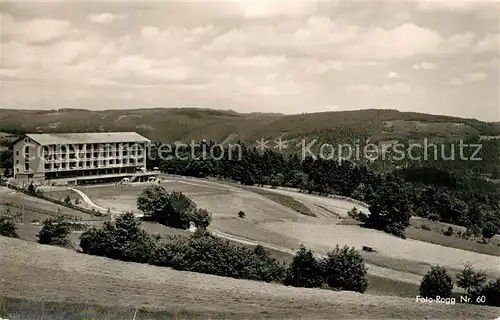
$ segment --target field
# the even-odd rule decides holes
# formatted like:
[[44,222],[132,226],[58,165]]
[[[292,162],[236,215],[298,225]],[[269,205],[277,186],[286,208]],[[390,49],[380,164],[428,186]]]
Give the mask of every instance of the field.
[[[351,202],[273,189],[240,188],[236,186],[202,179],[184,179],[176,177],[167,177],[167,181],[162,184],[168,191],[181,191],[191,198],[198,206],[209,210],[213,216],[213,221],[209,229],[215,234],[247,246],[263,245],[271,251],[272,255],[281,260],[290,261],[293,253],[302,243],[322,255],[337,244],[353,246],[359,249],[366,244],[378,251],[374,253],[362,252],[369,269],[369,294],[414,297],[418,292],[418,286],[423,275],[435,264],[444,265],[453,276],[467,261],[477,267],[488,271],[490,277],[500,276],[497,266],[499,253],[497,247],[445,236],[438,232],[443,225],[431,225],[433,230],[429,231],[418,228],[421,223],[429,223],[417,219],[409,229],[409,239],[403,240],[381,232],[343,223],[346,213],[353,206]],[[131,301],[137,296],[136,306],[146,306],[157,315],[166,313],[172,315],[186,313],[190,316],[205,313],[229,315],[230,311],[223,302],[207,303],[208,295],[203,297],[203,288],[197,295],[190,274],[144,266],[148,271],[142,271],[140,266],[79,255],[71,256],[81,262],[80,268],[72,261],[62,262],[55,254],[56,260],[40,257],[40,269],[46,268],[49,274],[56,274],[62,284],[50,284],[52,289],[45,291],[61,290],[70,273],[76,273],[75,283],[80,284],[81,290],[70,287],[68,295],[75,298],[63,303],[70,303],[78,313],[102,309],[111,314],[115,312],[128,312],[124,302],[120,305],[107,300],[100,291],[107,290],[107,294],[121,301]],[[217,295],[222,290],[229,290],[231,294],[243,297],[236,302],[242,305],[234,310],[239,317],[251,313],[251,307],[264,300],[262,316],[288,316],[296,317],[312,310],[312,296],[326,294],[336,301],[327,302],[320,299],[317,313],[319,317],[326,315],[323,303],[336,309],[338,304],[344,306],[346,302],[334,292],[308,293],[306,298],[299,295],[296,299],[305,305],[301,312],[290,308],[292,296],[288,288],[272,285],[278,293],[261,294],[250,289],[239,292],[234,292],[216,283],[211,283]],[[148,184],[144,183],[130,186],[105,185],[77,187],[96,204],[116,210],[137,212],[136,198]],[[4,190],[0,198],[16,199],[31,205],[56,210],[59,206],[34,198]],[[27,304],[33,306],[29,299],[43,299],[43,291],[40,298],[34,293],[25,297],[21,294],[8,295],[4,305],[10,308]],[[143,227],[149,232],[164,235],[190,233],[169,228],[150,222],[143,222]],[[40,226],[18,225],[23,239],[34,241]],[[97,226],[103,223],[83,213],[62,207],[59,212],[82,217]],[[181,303],[181,286],[168,281],[179,281],[178,277],[187,282],[187,296],[192,302]],[[73,200],[78,196],[72,191],[48,191],[44,193],[58,199],[70,194]],[[367,318],[372,314],[363,312],[348,316],[346,307],[339,307],[340,317]],[[120,279],[127,271],[119,268],[131,268],[140,275],[129,280]],[[407,300],[409,317],[419,314],[414,303]],[[49,280],[41,276],[41,270],[28,271],[40,278],[40,284],[48,285]],[[143,272],[164,274],[170,280],[151,278]],[[167,281],[169,286],[173,286],[174,293],[165,295],[162,281]],[[51,299],[54,309],[61,305],[62,293]],[[395,305],[386,307],[401,317],[408,317]],[[14,283],[21,280],[25,275],[5,274]],[[85,280],[97,292],[95,297],[85,291]],[[461,246],[469,246],[472,250],[466,251],[453,248],[457,242]],[[73,232],[72,239],[74,247],[78,246],[78,232]],[[93,276],[103,281],[103,287],[88,279]],[[109,267],[93,266],[98,261],[105,261]],[[237,214],[240,210],[246,213],[245,219],[239,218]],[[215,277],[221,282],[229,282],[237,280]],[[383,311],[379,310],[373,315],[383,317]],[[362,299],[370,300],[376,297],[364,295]],[[19,256],[7,261],[16,264]],[[21,286],[13,292],[29,290]],[[306,209],[317,217],[303,214]],[[42,246],[43,250],[61,250]],[[158,292],[159,297],[150,297],[154,292]],[[60,251],[60,255],[74,254]],[[14,250],[12,254],[25,254]],[[425,236],[430,240],[420,242]],[[158,310],[163,304],[165,311]],[[107,268],[118,268],[116,272]],[[437,318],[442,314],[431,314]]]
[[135,319],[194,318],[204,317],[240,319],[279,318],[300,319],[323,319],[332,317],[346,319],[415,319],[423,317],[437,319],[493,319],[498,316],[498,309],[471,305],[444,305],[418,304],[412,298],[387,297],[349,292],[336,292],[327,290],[305,289],[185,272],[145,265],[115,261],[104,258],[79,254],[70,250],[0,237],[0,250],[3,254],[0,264],[3,278],[0,295],[7,297],[0,301],[0,315],[13,319],[39,318],[44,308],[44,319],[78,319],[90,317],[101,319],[133,319],[135,309],[140,308]]
[[[354,225],[345,225],[338,223],[353,206],[351,202],[275,189],[261,189],[256,192],[251,192],[254,188],[241,189],[234,186],[201,179],[183,179],[169,176],[163,186],[170,191],[181,191],[195,201],[198,206],[209,210],[213,215],[212,229],[245,241],[260,243],[290,251],[296,250],[301,243],[321,254],[325,253],[337,244],[354,246],[359,249],[367,244],[378,251],[366,257],[372,276],[386,277],[415,284],[419,282],[422,276],[432,265],[439,264],[447,266],[451,270],[458,270],[467,262],[487,271],[492,277],[500,275],[497,266],[500,247],[445,236],[437,232],[417,229],[409,229],[409,236],[419,239],[400,239],[379,231],[367,229]],[[95,203],[115,210],[136,211],[136,198],[147,184],[138,184],[131,186],[102,186],[80,187]],[[485,254],[457,249],[446,245],[456,243],[468,244],[471,249],[479,248]],[[315,207],[317,218],[298,213],[292,208],[308,208]],[[240,209],[246,213],[245,219],[238,218],[237,213]],[[329,214],[318,214],[320,210],[328,210]],[[269,198],[271,193],[275,193],[274,202]],[[430,240],[426,242],[417,240],[425,240],[425,235]]]

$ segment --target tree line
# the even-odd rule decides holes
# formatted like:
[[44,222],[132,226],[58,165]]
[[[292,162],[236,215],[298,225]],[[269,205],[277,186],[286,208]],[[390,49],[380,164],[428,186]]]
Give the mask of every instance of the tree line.
[[[477,171],[481,164],[469,164],[465,161],[441,161],[437,160],[413,162],[393,163],[391,170],[380,171],[368,164],[309,157],[302,160],[296,153],[285,154],[269,149],[261,152],[240,142],[240,159],[230,158],[230,147],[212,148],[214,141],[203,141],[189,151],[178,150],[179,157],[167,160],[161,160],[161,152],[156,144],[150,151],[153,156],[148,159],[148,167],[159,167],[163,172],[196,177],[215,177],[239,182],[248,185],[268,185],[298,188],[308,192],[316,192],[322,194],[335,194],[353,198],[367,203],[370,207],[370,214],[367,218],[366,225],[403,237],[412,215],[467,227],[470,234],[480,235],[484,229],[491,230],[485,234],[497,234],[500,229],[500,185],[487,181],[484,175]],[[489,147],[482,152],[483,159],[498,157],[496,142],[491,142]],[[210,157],[203,157],[204,150],[215,150]]]

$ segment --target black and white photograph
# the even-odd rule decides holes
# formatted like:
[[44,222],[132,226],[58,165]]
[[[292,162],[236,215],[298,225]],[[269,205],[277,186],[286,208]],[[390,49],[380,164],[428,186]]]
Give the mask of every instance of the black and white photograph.
[[272,0],[84,0],[2,0],[0,8],[0,320],[321,319],[379,319],[500,320],[500,2],[493,0],[336,0],[326,1]]

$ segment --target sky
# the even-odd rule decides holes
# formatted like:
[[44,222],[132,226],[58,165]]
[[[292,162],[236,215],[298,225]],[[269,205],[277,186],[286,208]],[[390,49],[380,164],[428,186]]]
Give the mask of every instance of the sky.
[[1,89],[0,108],[39,109],[82,108],[91,110],[170,107],[192,107],[234,110],[240,112],[274,112],[287,114],[376,108],[450,115],[492,121],[500,121],[499,78],[499,38],[500,6],[489,0],[477,1],[352,1],[307,2],[242,0],[193,2],[189,1],[68,1],[4,2],[0,4],[1,39],[0,62]]

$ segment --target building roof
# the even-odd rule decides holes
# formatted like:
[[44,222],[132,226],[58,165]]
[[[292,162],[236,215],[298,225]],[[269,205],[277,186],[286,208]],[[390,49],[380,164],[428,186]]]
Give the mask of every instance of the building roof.
[[149,140],[136,132],[110,132],[104,133],[100,132],[98,133],[69,133],[37,134],[27,134],[25,135],[41,145],[75,144],[88,143],[109,143],[132,142],[149,142]]

